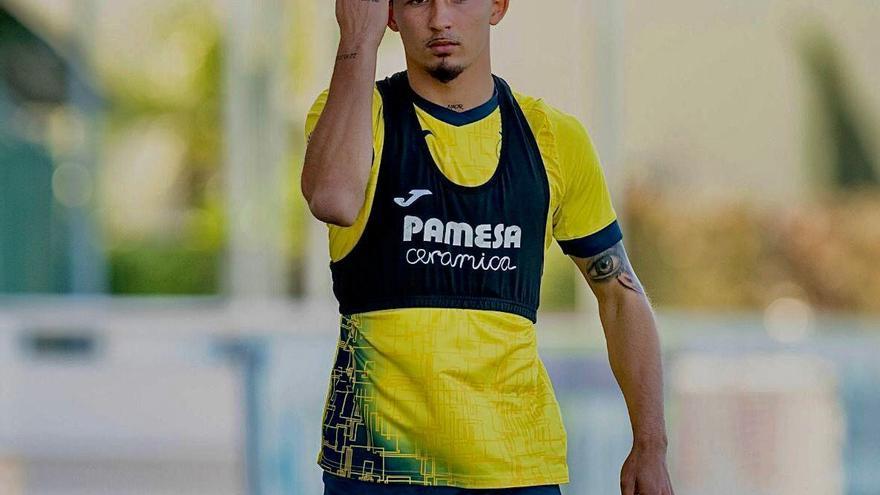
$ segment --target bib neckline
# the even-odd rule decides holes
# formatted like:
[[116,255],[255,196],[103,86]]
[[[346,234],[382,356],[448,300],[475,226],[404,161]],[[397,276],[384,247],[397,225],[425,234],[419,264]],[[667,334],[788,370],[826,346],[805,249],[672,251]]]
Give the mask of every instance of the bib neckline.
[[408,86],[410,95],[414,104],[426,112],[433,117],[447,124],[459,127],[477,122],[490,115],[499,107],[498,88],[496,83],[494,88],[492,97],[484,103],[478,106],[462,112],[457,112],[430,101],[417,94],[408,83]]
[[[413,127],[419,130],[418,147],[432,171],[439,179],[441,183],[454,190],[465,193],[478,193],[490,188],[501,176],[504,168],[509,166],[508,151],[508,144],[509,140],[504,137],[508,135],[507,123],[511,109],[505,104],[506,98],[502,101],[499,88],[500,84],[498,77],[493,74],[492,76],[495,88],[492,98],[487,103],[463,113],[467,113],[494,103],[500,109],[501,125],[501,142],[498,162],[490,178],[480,184],[472,186],[463,185],[453,181],[439,167],[430,151],[426,140],[430,132],[422,130],[413,105],[407,105]],[[409,83],[408,74],[406,74],[405,80],[412,102],[416,103],[415,98],[421,98],[412,89]],[[423,99],[422,100],[443,110],[456,114],[457,113]],[[493,106],[488,113],[495,111]]]

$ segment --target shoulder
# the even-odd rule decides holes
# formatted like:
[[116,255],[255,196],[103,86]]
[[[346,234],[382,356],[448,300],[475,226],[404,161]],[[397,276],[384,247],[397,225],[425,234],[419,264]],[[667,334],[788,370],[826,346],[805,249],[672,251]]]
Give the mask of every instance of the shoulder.
[[[329,88],[326,88],[316,96],[309,110],[309,114],[320,114],[327,102],[329,95]],[[374,110],[377,106],[381,106],[382,98],[377,85],[374,83],[373,90],[373,102]]]
[[[307,113],[305,121],[305,130],[307,139],[315,128],[320,117],[326,105],[329,95],[329,88],[326,88],[316,96]],[[372,103],[373,125],[374,131],[382,125],[382,98],[377,87],[374,84]]]
[[555,106],[548,103],[542,98],[524,94],[513,90],[513,95],[521,108],[535,135],[544,134],[549,134],[557,140],[583,139],[588,137],[584,126],[577,117]]
[[513,93],[526,118],[545,159],[545,166],[564,183],[574,179],[578,174],[578,169],[588,169],[595,165],[595,152],[592,141],[585,127],[577,117],[548,103],[542,99],[514,91]]

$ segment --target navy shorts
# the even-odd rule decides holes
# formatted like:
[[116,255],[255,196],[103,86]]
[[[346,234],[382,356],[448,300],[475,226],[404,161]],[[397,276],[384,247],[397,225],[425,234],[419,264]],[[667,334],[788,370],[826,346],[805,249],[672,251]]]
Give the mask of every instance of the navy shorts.
[[559,485],[545,485],[525,487],[490,489],[469,489],[441,486],[425,486],[417,485],[376,483],[341,477],[324,471],[322,477],[325,486],[324,495],[561,495]]

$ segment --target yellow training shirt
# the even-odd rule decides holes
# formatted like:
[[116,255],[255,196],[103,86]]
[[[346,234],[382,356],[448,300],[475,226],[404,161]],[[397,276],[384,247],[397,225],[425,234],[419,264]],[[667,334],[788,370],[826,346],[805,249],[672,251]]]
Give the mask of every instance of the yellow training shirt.
[[[566,434],[552,385],[537,351],[535,327],[529,319],[505,312],[440,308],[409,308],[375,311],[341,316],[340,338],[325,405],[322,446],[316,461],[323,469],[335,475],[378,482],[475,488],[497,488],[567,483]],[[577,119],[538,99],[514,92],[540,149],[550,187],[545,250],[555,238],[567,253],[580,255],[578,249],[603,250],[619,240],[606,234],[617,223],[599,161],[587,132]],[[415,106],[420,127],[433,135],[426,138],[434,161],[451,181],[466,186],[480,185],[492,176],[499,160],[501,121],[499,108],[488,104],[459,114],[421,99]],[[370,213],[381,159],[385,131],[380,93],[375,89],[373,101],[374,160],[364,203],[357,220],[350,228],[328,225],[330,256],[335,263],[354,249]],[[329,95],[325,90],[316,100],[306,119],[306,136],[311,135]],[[366,450],[378,461],[363,461]],[[339,414],[347,406],[352,413]]]

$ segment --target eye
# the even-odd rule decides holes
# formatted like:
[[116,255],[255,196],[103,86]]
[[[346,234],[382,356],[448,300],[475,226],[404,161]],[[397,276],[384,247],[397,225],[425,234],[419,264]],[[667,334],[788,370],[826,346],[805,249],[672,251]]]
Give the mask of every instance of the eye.
[[616,274],[620,268],[621,262],[620,258],[612,254],[606,254],[595,260],[587,269],[587,273],[590,278],[594,280],[602,280],[610,277]]

